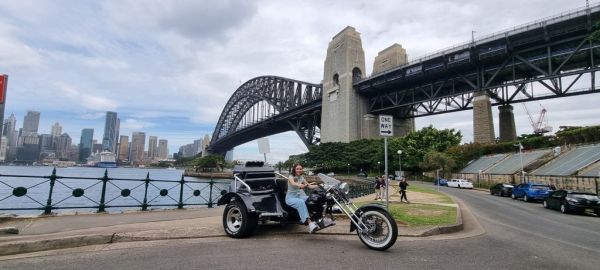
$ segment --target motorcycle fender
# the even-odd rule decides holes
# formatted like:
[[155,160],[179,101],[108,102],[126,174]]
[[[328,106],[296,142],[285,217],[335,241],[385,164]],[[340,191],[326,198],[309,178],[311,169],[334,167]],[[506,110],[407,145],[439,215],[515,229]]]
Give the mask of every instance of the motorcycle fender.
[[228,203],[233,200],[236,200],[244,202],[245,206],[247,207],[248,211],[255,211],[252,201],[252,199],[248,196],[247,196],[233,192],[229,192],[224,195],[218,200],[217,205],[224,205]]
[[[356,215],[357,214],[367,211],[377,209],[383,210],[387,212],[387,210],[384,206],[377,204],[369,204],[361,207],[356,211]],[[352,221],[350,224],[350,232],[352,232],[356,230],[357,229],[354,223]]]

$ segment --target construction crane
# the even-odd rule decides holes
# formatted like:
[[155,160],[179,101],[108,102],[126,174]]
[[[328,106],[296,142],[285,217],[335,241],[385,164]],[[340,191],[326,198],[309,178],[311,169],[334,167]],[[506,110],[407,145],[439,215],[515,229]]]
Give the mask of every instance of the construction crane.
[[548,120],[546,115],[547,111],[540,103],[541,110],[536,122],[534,119],[532,115],[527,108],[527,106],[523,102],[522,104],[529,118],[531,126],[532,126],[534,134],[542,135],[546,133],[552,132],[552,127],[548,125]]

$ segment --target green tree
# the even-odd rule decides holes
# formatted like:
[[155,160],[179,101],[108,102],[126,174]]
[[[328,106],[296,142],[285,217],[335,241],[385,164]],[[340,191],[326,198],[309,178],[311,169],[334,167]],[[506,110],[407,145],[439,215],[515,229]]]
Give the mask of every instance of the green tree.
[[451,171],[451,169],[455,167],[455,163],[454,159],[450,156],[442,152],[430,151],[425,156],[423,161],[419,166],[425,171],[431,171],[439,169],[442,171],[442,175]]
[[223,171],[222,170],[223,166],[225,163],[224,158],[220,155],[210,155],[203,157],[199,157],[194,160],[193,163],[194,166],[204,171],[211,170]]

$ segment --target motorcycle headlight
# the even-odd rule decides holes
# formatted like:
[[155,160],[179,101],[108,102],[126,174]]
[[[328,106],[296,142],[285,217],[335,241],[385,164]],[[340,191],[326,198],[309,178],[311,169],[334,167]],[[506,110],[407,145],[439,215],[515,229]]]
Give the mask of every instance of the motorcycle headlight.
[[339,188],[339,189],[342,193],[347,194],[349,193],[349,186],[348,184],[344,182],[345,183],[341,183],[338,188]]

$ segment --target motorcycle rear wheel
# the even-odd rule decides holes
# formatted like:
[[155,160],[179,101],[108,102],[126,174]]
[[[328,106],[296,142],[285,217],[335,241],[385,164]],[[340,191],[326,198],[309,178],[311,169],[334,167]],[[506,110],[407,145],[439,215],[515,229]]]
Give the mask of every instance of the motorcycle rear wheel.
[[387,249],[394,245],[396,241],[398,233],[398,230],[396,222],[388,212],[382,209],[372,209],[364,212],[361,216],[361,221],[369,228],[362,232],[358,229],[357,232],[359,238],[363,244],[372,249],[382,251]]

